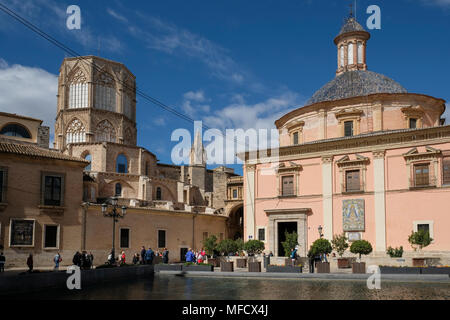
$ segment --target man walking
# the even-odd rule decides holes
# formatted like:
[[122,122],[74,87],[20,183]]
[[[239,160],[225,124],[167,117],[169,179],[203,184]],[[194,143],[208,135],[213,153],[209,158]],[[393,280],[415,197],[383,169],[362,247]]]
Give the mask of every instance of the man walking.
[[27,259],[27,265],[29,269],[28,272],[31,273],[33,272],[33,256],[30,252],[30,254]]
[[62,260],[62,259],[59,252],[55,255],[54,259],[55,267],[54,265],[54,270],[57,271],[59,270],[59,265]]

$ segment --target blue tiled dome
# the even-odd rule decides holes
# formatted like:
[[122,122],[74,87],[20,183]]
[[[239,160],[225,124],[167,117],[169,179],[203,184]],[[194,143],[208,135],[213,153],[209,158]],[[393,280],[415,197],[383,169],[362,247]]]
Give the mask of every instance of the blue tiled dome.
[[381,74],[369,71],[348,71],[338,76],[329,82],[316,92],[306,104],[307,105],[325,101],[332,101],[355,97],[379,93],[407,93],[407,90],[397,82]]

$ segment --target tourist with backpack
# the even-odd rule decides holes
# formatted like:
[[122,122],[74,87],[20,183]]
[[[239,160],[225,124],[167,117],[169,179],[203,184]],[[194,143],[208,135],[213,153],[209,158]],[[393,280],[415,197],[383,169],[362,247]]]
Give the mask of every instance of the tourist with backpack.
[[59,265],[62,260],[62,259],[59,252],[55,255],[54,259],[54,263],[55,263],[54,269],[55,271],[59,270]]
[[295,264],[297,257],[297,248],[293,249],[291,249],[291,253],[290,258],[291,258],[292,266],[295,266]]
[[150,247],[149,248],[146,252],[145,256],[146,264],[152,265],[151,264],[153,263],[154,253]]

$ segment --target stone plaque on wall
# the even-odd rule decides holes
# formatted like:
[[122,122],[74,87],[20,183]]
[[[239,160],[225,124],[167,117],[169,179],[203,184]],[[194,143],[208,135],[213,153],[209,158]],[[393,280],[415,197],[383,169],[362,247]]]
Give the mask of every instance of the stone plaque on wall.
[[343,200],[343,231],[365,231],[365,203],[364,199],[355,199],[353,200]]

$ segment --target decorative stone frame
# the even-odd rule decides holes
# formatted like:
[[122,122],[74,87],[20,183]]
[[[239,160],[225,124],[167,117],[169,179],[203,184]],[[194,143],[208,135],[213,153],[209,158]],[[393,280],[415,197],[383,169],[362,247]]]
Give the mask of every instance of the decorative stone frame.
[[[55,250],[59,250],[60,248],[60,233],[61,229],[60,224],[53,223],[47,223],[49,224],[44,224],[42,230],[42,249],[48,251]],[[56,243],[56,247],[46,247],[45,245],[46,231],[46,227],[49,226],[56,226],[57,228]]]
[[353,121],[353,136],[359,135],[360,133],[360,125],[361,119],[363,112],[362,110],[354,109],[353,110],[347,111],[348,110],[343,110],[335,114],[335,116],[338,121],[338,125],[340,129],[340,133],[342,137],[345,137],[345,122],[349,121]]
[[418,231],[418,225],[421,224],[427,224],[429,225],[429,229],[430,237],[433,239],[432,244],[434,241],[434,221],[432,220],[421,220],[417,221],[413,221],[413,231],[416,232]]
[[305,122],[303,121],[295,121],[287,125],[288,132],[290,139],[290,143],[291,145],[295,145],[294,142],[294,134],[297,133],[298,133],[298,144],[302,144],[304,141],[303,133],[303,129],[305,125]]
[[[367,166],[370,162],[369,158],[358,154],[356,154],[356,159],[352,160],[350,158],[348,155],[345,156],[336,162],[339,169],[340,182],[341,188],[341,194],[349,194],[362,193],[366,192],[366,178]],[[359,169],[360,173],[360,179],[361,190],[357,191],[346,191],[346,172],[350,171],[354,171]]]
[[[41,214],[55,214],[60,215],[64,213],[65,207],[64,208],[65,200],[65,173],[57,172],[41,172],[41,187],[40,204],[38,207],[40,210]],[[57,177],[61,177],[61,185],[60,204],[59,206],[45,205],[45,177],[48,176]]]
[[[417,188],[436,187],[440,187],[441,183],[439,177],[439,159],[442,155],[442,151],[437,149],[432,148],[428,146],[425,146],[427,152],[419,153],[416,147],[407,152],[403,156],[406,162],[407,174],[409,188]],[[415,187],[414,183],[414,166],[420,164],[430,164],[430,185],[428,186]]]
[[[299,194],[299,181],[300,171],[302,170],[302,166],[297,164],[291,163],[291,166],[287,167],[283,164],[280,164],[280,165],[276,171],[278,182],[278,197],[281,198],[297,197]],[[293,176],[294,186],[294,190],[293,195],[283,195],[283,177],[287,177],[288,176]]]
[[268,234],[266,234],[266,239],[268,239],[269,246],[269,250],[273,252],[277,257],[278,253],[278,222],[297,222],[297,228],[298,240],[299,246],[298,255],[302,257],[306,257],[307,253],[307,237],[308,233],[307,220],[307,216],[312,213],[310,208],[301,208],[297,209],[286,209],[264,210],[269,219],[268,224]]
[[[257,226],[256,229],[257,233],[256,231],[257,240],[259,240],[265,243],[269,242],[268,241],[267,233],[267,229],[266,226]],[[260,240],[259,237],[259,230],[262,229],[264,230],[264,240]]]
[[407,129],[411,128],[409,126],[410,119],[416,119],[417,121],[416,129],[420,129],[423,128],[423,118],[425,113],[423,108],[420,106],[408,106],[410,107],[405,107],[400,110],[402,111],[405,121],[405,128]]

